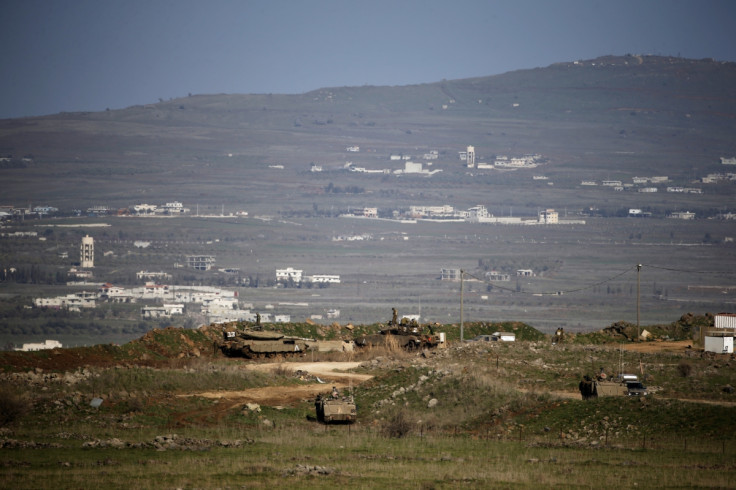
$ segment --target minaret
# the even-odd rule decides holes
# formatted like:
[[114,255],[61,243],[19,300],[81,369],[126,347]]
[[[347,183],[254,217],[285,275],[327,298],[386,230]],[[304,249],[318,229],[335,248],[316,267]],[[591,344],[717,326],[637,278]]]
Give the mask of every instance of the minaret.
[[91,236],[85,235],[82,239],[80,250],[80,266],[83,268],[94,268],[94,240]]

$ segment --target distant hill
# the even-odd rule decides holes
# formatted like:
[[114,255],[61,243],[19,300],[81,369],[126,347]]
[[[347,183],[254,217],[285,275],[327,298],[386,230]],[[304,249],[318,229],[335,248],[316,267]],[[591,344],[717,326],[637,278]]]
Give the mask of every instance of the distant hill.
[[[299,95],[197,95],[119,110],[71,113],[0,121],[0,178],[5,182],[4,197],[8,203],[44,202],[80,206],[103,203],[119,207],[156,196],[159,201],[197,195],[199,202],[219,202],[248,194],[253,206],[279,185],[301,185],[311,162],[336,172],[348,161],[370,168],[386,168],[391,153],[420,155],[427,150],[438,150],[440,157],[434,166],[444,171],[439,177],[418,183],[431,189],[435,181],[464,185],[465,171],[456,153],[474,144],[479,159],[491,159],[496,155],[542,154],[550,162],[542,171],[552,179],[557,189],[573,189],[584,179],[627,178],[638,175],[666,175],[677,184],[685,185],[701,174],[723,170],[719,157],[736,157],[736,63],[666,57],[626,55],[605,57],[507,73],[502,75],[407,86],[371,86],[326,88]],[[507,186],[528,185],[529,176],[504,175],[492,182]],[[395,186],[394,181],[363,184],[368,192]],[[280,175],[264,171],[269,164],[285,165]],[[328,178],[336,183],[351,177],[333,172]],[[360,146],[360,153],[346,153],[347,146]]]

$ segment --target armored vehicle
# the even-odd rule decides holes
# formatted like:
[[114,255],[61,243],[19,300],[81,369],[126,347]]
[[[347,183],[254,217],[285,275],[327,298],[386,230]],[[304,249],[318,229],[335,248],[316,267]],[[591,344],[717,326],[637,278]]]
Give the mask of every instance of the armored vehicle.
[[632,375],[621,375],[616,378],[611,380],[601,380],[599,379],[595,381],[595,396],[601,397],[610,396],[646,396],[648,392],[647,388],[640,382],[636,376]]
[[394,340],[399,347],[410,350],[429,348],[437,347],[442,341],[441,334],[435,334],[433,327],[430,325],[421,326],[415,319],[402,318],[400,322],[397,319],[397,313],[395,308],[392,308],[393,314],[392,318],[386,327],[380,329],[380,333],[358,337],[355,341],[356,345],[361,346],[371,346],[387,345]]
[[263,330],[258,324],[253,328],[239,328],[237,324],[230,324],[223,329],[223,340],[220,346],[222,352],[229,357],[242,357],[250,359],[273,357],[294,357],[303,355],[309,349],[306,340],[294,337],[288,337],[279,332]]
[[357,409],[354,400],[352,396],[339,396],[335,390],[333,394],[328,396],[318,395],[315,401],[315,405],[317,420],[324,423],[351,423],[355,422],[357,415]]

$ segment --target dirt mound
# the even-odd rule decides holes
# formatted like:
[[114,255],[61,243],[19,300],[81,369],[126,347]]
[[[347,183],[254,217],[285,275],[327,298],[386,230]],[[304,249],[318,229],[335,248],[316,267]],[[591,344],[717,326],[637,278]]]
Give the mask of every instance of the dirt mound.
[[221,335],[221,328],[214,326],[210,326],[195,330],[172,327],[151,330],[141,337],[122,346],[103,344],[87,347],[61,348],[31,352],[5,351],[0,353],[0,368],[5,371],[25,371],[38,368],[48,371],[71,371],[85,366],[108,367],[119,365],[130,365],[160,367],[168,365],[173,361],[204,357],[211,357],[219,355],[216,339]]

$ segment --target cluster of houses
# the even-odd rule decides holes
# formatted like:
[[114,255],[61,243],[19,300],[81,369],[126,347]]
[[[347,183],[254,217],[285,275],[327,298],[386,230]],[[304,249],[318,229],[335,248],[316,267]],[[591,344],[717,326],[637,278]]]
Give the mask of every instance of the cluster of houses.
[[[461,280],[461,269],[457,268],[444,268],[440,270],[440,280],[457,282]],[[492,270],[485,273],[485,279],[489,281],[504,282],[511,281],[512,274],[508,273]],[[518,269],[515,273],[515,277],[533,277],[536,275],[532,269]]]
[[496,155],[492,163],[480,162],[476,160],[476,154],[474,146],[467,146],[466,150],[458,152],[459,159],[464,162],[467,168],[486,169],[512,170],[536,168],[543,161],[543,157],[538,154],[528,154],[518,157],[510,157],[506,155]]
[[[695,213],[688,211],[676,211],[668,214],[667,218],[673,219],[690,220],[695,220]],[[652,212],[643,211],[642,209],[634,208],[630,208],[628,212],[628,217],[641,218],[647,218],[652,216]]]
[[[415,222],[419,220],[431,220],[445,222],[457,222],[530,225],[549,224],[585,224],[585,220],[577,219],[560,219],[558,211],[551,209],[544,209],[539,211],[536,218],[506,217],[498,217],[489,212],[484,205],[478,205],[465,210],[458,210],[450,205],[428,206],[419,206],[411,205],[406,213],[395,212],[393,217],[404,222]],[[357,209],[345,216],[350,217],[377,218],[378,208],[366,207],[361,209]]]
[[[604,180],[600,182],[593,180],[583,180],[580,185],[590,187],[599,186],[611,188],[615,191],[630,191],[635,190],[640,193],[655,193],[659,191],[658,184],[660,186],[669,182],[668,176],[653,176],[651,177],[633,177],[631,183],[626,183],[620,180]],[[672,186],[668,186],[664,189],[669,193],[702,194],[702,189],[694,187]]]
[[[431,170],[423,168],[423,164],[418,162],[406,161],[405,160],[403,169],[368,169],[364,167],[360,167],[350,162],[345,163],[344,168],[351,172],[371,174],[392,174],[396,175],[407,174],[413,174],[431,176],[442,171],[442,169],[437,169]],[[431,167],[431,162],[426,165]],[[313,166],[311,171],[316,171]]]
[[133,213],[139,215],[154,215],[158,214],[167,215],[171,215],[184,214],[190,212],[189,208],[185,208],[181,202],[174,201],[162,205],[140,204],[136,204],[132,206]]
[[[140,301],[148,301],[156,304],[143,306],[140,311],[143,318],[163,318],[185,314],[185,304],[201,304],[201,312],[209,323],[231,321],[256,321],[258,315],[252,311],[253,304],[240,305],[237,291],[208,286],[176,286],[156,283],[155,279],[168,279],[170,275],[163,272],[140,271],[135,275],[139,279],[147,281],[144,286],[126,288],[108,283],[101,284],[96,291],[82,291],[49,298],[41,297],[33,299],[33,303],[35,307],[64,309],[78,312],[84,309],[95,308],[98,302],[117,303],[136,303]],[[340,275],[317,274],[309,276],[304,275],[303,270],[289,268],[276,270],[276,281],[282,283],[291,281],[296,284],[307,282],[318,284],[340,284]],[[265,323],[290,322],[290,316],[267,313],[260,313],[260,320]],[[328,318],[337,318],[339,312],[328,314]]]

